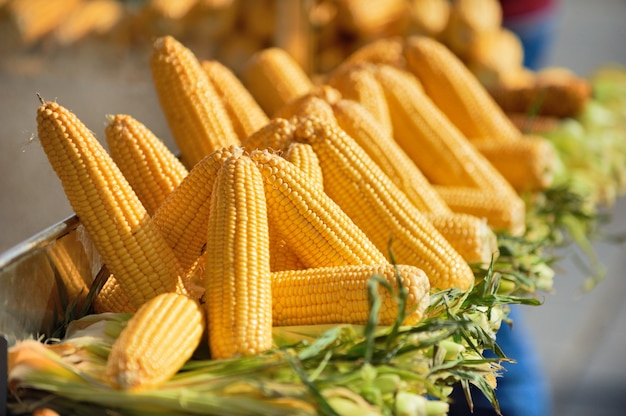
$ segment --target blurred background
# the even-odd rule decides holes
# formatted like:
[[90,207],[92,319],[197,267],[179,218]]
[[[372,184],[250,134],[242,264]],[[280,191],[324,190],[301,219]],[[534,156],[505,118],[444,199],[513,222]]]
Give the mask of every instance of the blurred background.
[[[146,43],[136,42],[133,47],[123,47],[124,39],[116,39],[103,48],[96,43],[74,43],[71,48],[58,48],[43,44],[0,52],[0,94],[0,253],[72,214],[57,178],[49,165],[36,138],[35,112],[39,103],[36,93],[48,100],[56,100],[74,113],[102,139],[107,114],[128,113],[145,124],[171,147],[175,148],[153,89],[148,62],[149,49]],[[549,381],[557,415],[621,415],[626,407],[626,313],[626,248],[621,242],[608,241],[608,237],[595,243],[595,249],[607,272],[606,278],[589,294],[582,291],[585,277],[576,254],[570,251],[560,253],[564,259],[558,263],[554,293],[546,295],[542,307],[525,307],[524,312]],[[549,64],[564,67],[583,77],[606,63],[626,64],[626,2],[622,0],[604,0],[593,2],[582,0],[562,0],[557,33]],[[611,236],[626,235],[626,201],[620,199],[610,211],[612,220],[603,230]],[[217,52],[205,45],[198,43],[196,51],[207,56]],[[0,37],[8,36],[7,20],[0,20]],[[228,16],[216,16],[214,22],[223,22]],[[236,63],[241,56],[228,56]]]

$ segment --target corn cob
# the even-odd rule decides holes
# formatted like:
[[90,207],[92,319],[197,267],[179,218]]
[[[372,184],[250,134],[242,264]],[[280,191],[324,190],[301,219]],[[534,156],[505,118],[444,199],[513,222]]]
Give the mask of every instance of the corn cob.
[[172,133],[180,152],[184,164],[189,169],[205,156],[218,149],[232,145],[239,145],[239,139],[221,99],[193,52],[170,36],[164,36],[154,42],[151,60],[151,66],[155,88]]
[[224,161],[216,179],[211,200],[211,207],[208,225],[207,249],[205,270],[206,306],[210,352],[213,358],[219,359],[257,354],[272,348],[272,307],[268,221],[262,176],[257,167],[240,149],[236,154]]
[[107,280],[96,296],[93,303],[95,313],[105,313],[109,312],[116,313],[134,313],[137,309],[131,302],[113,275],[109,275]]
[[55,102],[43,102],[37,112],[37,124],[39,140],[53,168],[60,179],[69,202],[92,239],[105,264],[114,275],[133,304],[137,307],[160,293],[181,290],[181,268],[174,254],[121,172],[102,146],[82,122],[72,113]]
[[385,257],[341,208],[318,187],[311,184],[303,172],[288,161],[268,151],[253,151],[251,157],[257,164],[264,178],[270,228],[274,227],[307,268],[330,266],[370,264],[380,264],[388,262]]
[[451,6],[450,0],[410,0],[410,13],[411,21],[408,30],[409,35],[423,35],[437,38],[442,35],[448,23]]
[[551,185],[554,176],[557,159],[557,154],[551,142],[540,136],[525,135],[519,140],[509,142],[493,141],[480,141],[475,143],[476,147],[507,180],[518,192],[529,191],[534,191],[545,189]]
[[112,346],[107,362],[105,373],[108,381],[114,388],[132,391],[144,391],[158,388],[175,374],[192,355],[201,340],[205,325],[202,309],[196,301],[175,293],[166,293],[158,296],[143,304],[130,320]]
[[436,229],[468,263],[472,264],[487,263],[498,257],[498,244],[496,235],[487,224],[486,219],[472,215],[460,213],[455,213],[451,214],[426,214],[426,217]]
[[308,92],[313,87],[313,83],[304,70],[285,50],[275,47],[260,50],[252,56],[242,70],[242,81],[267,115],[273,116],[274,112],[288,102]]
[[385,135],[392,136],[392,130],[391,117],[383,89],[366,65],[353,65],[347,67],[343,70],[334,72],[331,77],[327,80],[327,84],[339,91],[343,99],[355,101],[359,103],[370,112],[370,113],[376,120]]
[[400,35],[404,30],[408,22],[408,2],[401,0],[371,0],[367,1],[355,0],[337,0],[333,2],[337,8],[337,17],[340,21],[341,28],[351,34],[356,36],[361,39],[369,40],[396,35]]
[[268,123],[269,119],[247,89],[243,85],[233,72],[217,60],[202,60],[201,64],[213,86],[222,99],[235,131],[241,142],[250,135]]
[[303,171],[308,178],[311,184],[319,186],[323,189],[323,173],[321,169],[319,159],[313,148],[309,144],[293,142],[289,145],[285,154],[285,158]]
[[154,135],[145,125],[128,115],[119,114],[110,117],[105,132],[106,141],[111,156],[130,184],[149,214],[153,215],[159,206],[175,187],[179,185],[188,172],[184,166],[159,138]]
[[449,207],[455,212],[469,214],[481,218],[486,218],[489,225],[494,231],[505,231],[512,235],[522,235],[525,230],[525,207],[523,203],[513,203],[508,199],[487,189],[480,189],[465,187],[441,186],[435,186],[436,190]]
[[72,240],[67,240],[70,236],[61,239],[57,239],[54,244],[47,247],[47,254],[54,269],[56,284],[62,288],[62,293],[67,294],[68,305],[73,305],[76,310],[81,310],[87,298],[91,281],[87,281],[82,277],[88,275],[91,277],[90,265],[87,256],[80,252],[72,251]]
[[56,39],[64,45],[68,45],[76,42],[90,35],[94,34],[101,35],[111,31],[113,27],[121,21],[124,16],[124,11],[123,7],[118,1],[112,0],[90,0],[82,4],[71,13],[67,14],[67,17],[54,33]]
[[64,0],[52,2],[48,0],[13,0],[6,5],[7,13],[15,26],[22,42],[25,44],[32,44],[40,40],[60,25],[68,15],[82,3],[82,0]]
[[[337,324],[343,323],[356,324],[366,324],[370,313],[370,306],[368,300],[368,282],[372,276],[379,276],[397,291],[398,290],[397,277],[401,279],[402,284],[408,291],[406,307],[407,314],[404,324],[413,326],[421,319],[429,301],[429,287],[428,278],[422,270],[414,266],[382,264],[372,265],[324,267],[293,271],[272,272],[273,326]],[[380,325],[392,325],[397,318],[398,311],[397,298],[381,287],[378,292],[383,300],[378,318]]]
[[153,221],[168,244],[174,252],[183,270],[187,271],[194,266],[204,252],[206,241],[206,231],[210,210],[210,201],[216,176],[224,160],[231,156],[234,148],[218,149],[198,162],[181,183],[163,202],[153,217]]
[[326,121],[311,117],[302,120],[295,131],[296,140],[311,144],[318,155],[326,181],[325,191],[330,196],[381,251],[386,252],[390,246],[398,263],[416,266],[424,270],[428,277],[433,288],[444,289],[454,287],[465,289],[470,288],[474,278],[472,271],[464,260],[432,225],[357,144],[337,126]]
[[415,36],[407,39],[405,43],[405,52],[408,68],[421,82],[426,93],[437,106],[460,131],[469,139],[473,141],[486,140],[498,140],[502,141],[519,139],[521,133],[512,123],[478,80],[462,62],[444,45],[428,37]]

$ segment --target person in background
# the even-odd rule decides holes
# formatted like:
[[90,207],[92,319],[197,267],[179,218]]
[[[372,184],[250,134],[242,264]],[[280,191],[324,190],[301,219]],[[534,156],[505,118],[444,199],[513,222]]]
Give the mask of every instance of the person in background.
[[[552,406],[549,387],[539,358],[532,343],[531,334],[525,323],[523,314],[518,305],[511,305],[510,317],[514,326],[503,324],[497,335],[497,343],[507,356],[515,360],[515,363],[504,363],[503,377],[498,378],[497,396],[502,416],[552,416]],[[524,49],[524,67],[536,71],[547,65],[557,28],[560,0],[500,0],[503,14],[503,26],[517,34],[521,41]],[[478,389],[472,386],[473,412],[469,407],[461,388],[456,388],[451,396],[453,402],[450,407],[449,416],[496,416],[496,412],[491,404]]]

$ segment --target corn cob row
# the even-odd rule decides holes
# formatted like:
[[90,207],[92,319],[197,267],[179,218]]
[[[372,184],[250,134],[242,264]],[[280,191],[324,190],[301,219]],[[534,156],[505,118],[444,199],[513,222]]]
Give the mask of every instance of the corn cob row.
[[256,165],[240,149],[223,162],[216,179],[212,194],[207,236],[207,250],[205,266],[205,295],[209,342],[212,357],[217,359],[257,354],[270,349],[272,345],[272,307],[268,218],[262,177]]
[[337,126],[320,119],[309,117],[301,121],[296,131],[296,139],[312,145],[318,155],[323,172],[327,179],[325,189],[328,194],[365,233],[382,252],[386,252],[391,248],[398,263],[417,266],[425,271],[433,288],[444,289],[454,287],[466,289],[472,285],[474,278],[473,273],[465,261],[410,202],[406,197],[356,143]]
[[[382,277],[397,293],[398,287],[396,277],[399,276],[404,287],[408,289],[407,306],[407,314],[404,324],[409,325],[419,322],[429,302],[429,281],[423,270],[412,266],[383,264],[377,265],[343,266],[313,268],[295,271],[284,271],[272,273],[273,320],[274,326],[335,324],[339,323],[366,324],[370,315],[367,291],[368,280],[373,276]],[[382,306],[378,317],[380,325],[391,325],[396,320],[398,312],[397,301],[391,293],[381,288],[379,292],[382,299]]]
[[180,184],[188,172],[184,166],[159,138],[154,135],[145,125],[128,115],[119,114],[110,117],[105,130],[105,136],[110,155],[128,181],[150,215],[154,213],[167,196]]
[[321,168],[319,159],[312,146],[304,143],[292,142],[287,148],[284,158],[292,163],[301,170],[302,170],[312,184],[319,186],[323,189],[323,173]]
[[222,99],[224,106],[232,123],[234,129],[240,141],[242,141],[249,136],[268,123],[269,119],[256,101],[233,72],[217,60],[204,60],[200,63],[216,91]]
[[132,189],[116,165],[87,127],[71,112],[54,102],[43,102],[37,112],[38,136],[50,163],[60,179],[70,204],[92,238],[99,253],[135,307],[141,306],[144,302],[161,293],[183,290],[181,277],[182,271],[177,259]]
[[155,88],[172,133],[180,152],[184,164],[189,170],[205,156],[220,148],[241,144],[224,105],[224,104],[195,55],[187,48],[171,36],[166,36],[155,40],[151,60],[151,66]]
[[[486,216],[495,213],[490,206],[485,206],[483,212],[471,211],[459,211],[480,217],[486,217],[489,225],[496,231],[507,231],[513,233],[522,233],[525,227],[525,205],[511,185],[445,116],[423,92],[416,81],[409,83],[404,74],[399,74],[399,70],[389,66],[377,66],[376,76],[383,86],[389,103],[396,140],[432,184],[442,186],[465,187],[489,191],[500,196],[499,208],[507,214],[501,217]],[[449,207],[455,210],[448,200],[444,198]],[[482,201],[476,201],[477,206]]]
[[242,71],[242,81],[266,113],[271,116],[281,107],[290,101],[308,92],[313,87],[313,83],[300,65],[283,49],[274,47],[262,50],[251,57]]
[[114,388],[132,391],[139,391],[157,388],[172,377],[192,355],[201,340],[205,325],[202,310],[198,303],[185,296],[174,293],[165,293],[155,297],[146,303],[136,312],[115,342],[107,359],[106,378]]

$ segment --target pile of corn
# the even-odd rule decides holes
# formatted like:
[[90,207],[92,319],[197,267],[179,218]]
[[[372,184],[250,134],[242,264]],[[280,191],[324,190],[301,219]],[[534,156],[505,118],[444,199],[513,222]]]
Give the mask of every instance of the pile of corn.
[[[554,231],[544,217],[530,223],[528,213],[535,207],[520,195],[541,196],[552,184],[560,163],[551,141],[519,131],[462,62],[441,43],[422,35],[367,44],[315,84],[293,57],[277,47],[262,50],[248,60],[239,78],[219,61],[203,61],[174,37],[164,36],[154,42],[150,63],[155,88],[180,154],[180,160],[142,123],[126,114],[110,115],[105,132],[108,152],[77,116],[56,102],[43,101],[37,111],[38,136],[74,210],[106,265],[93,287],[72,280],[72,270],[59,255],[57,267],[68,288],[75,287],[72,312],[82,303],[91,314],[69,322],[64,340],[23,341],[11,348],[9,381],[13,395],[26,388],[122,411],[147,411],[184,414],[220,414],[226,406],[243,414],[390,414],[445,414],[452,384],[475,385],[498,407],[494,394],[502,353],[493,335],[506,319],[507,303],[537,304],[533,297],[537,290],[550,290],[553,274],[537,246]],[[481,355],[488,348],[501,356],[490,360]]]

